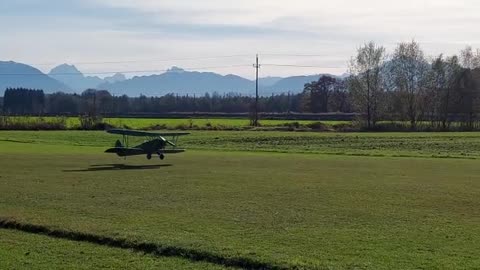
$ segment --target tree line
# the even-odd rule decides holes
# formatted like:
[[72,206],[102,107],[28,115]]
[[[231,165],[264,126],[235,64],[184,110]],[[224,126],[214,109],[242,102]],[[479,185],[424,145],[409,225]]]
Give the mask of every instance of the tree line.
[[43,90],[35,90],[19,88],[16,89],[12,88],[7,88],[5,91],[3,100],[6,100],[7,102],[3,102],[3,110],[10,112],[14,114],[40,114],[43,112],[45,105],[45,95]]
[[[2,112],[7,115],[40,115],[44,114],[65,115],[80,115],[91,114],[107,115],[122,115],[146,113],[195,112],[212,113],[216,112],[229,113],[243,113],[252,111],[255,98],[232,93],[228,94],[208,93],[202,96],[179,96],[175,94],[169,94],[159,97],[147,97],[143,95],[139,97],[114,96],[105,90],[89,89],[80,94],[55,93],[51,94],[45,94],[41,91],[18,88],[6,90],[3,100]],[[260,111],[276,113],[289,112],[302,112],[302,94],[280,94],[266,97],[260,97],[259,102]]]
[[411,129],[416,129],[419,124],[438,129],[448,129],[452,123],[459,123],[467,129],[478,128],[478,115],[480,111],[479,101],[480,93],[480,50],[475,51],[470,47],[465,48],[459,55],[446,56],[442,54],[434,57],[426,57],[418,42],[413,41],[401,43],[395,48],[392,54],[387,54],[384,47],[371,42],[359,48],[356,55],[351,59],[349,72],[350,76],[346,81],[351,101],[355,111],[361,114],[363,123],[369,128],[375,128],[380,121],[390,120],[404,123],[408,122]]

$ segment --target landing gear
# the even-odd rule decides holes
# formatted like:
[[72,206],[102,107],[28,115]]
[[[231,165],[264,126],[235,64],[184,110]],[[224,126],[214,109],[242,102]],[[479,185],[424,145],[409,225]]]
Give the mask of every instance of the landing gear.
[[147,154],[147,159],[150,160],[152,158],[152,154],[150,153]]
[[163,154],[159,154],[159,158],[162,160],[164,160],[165,156]]

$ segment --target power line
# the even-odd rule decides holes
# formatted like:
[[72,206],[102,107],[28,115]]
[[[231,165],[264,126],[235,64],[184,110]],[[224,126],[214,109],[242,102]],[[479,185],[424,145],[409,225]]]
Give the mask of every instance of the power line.
[[[198,60],[219,59],[242,57],[249,57],[252,55],[246,54],[234,54],[230,55],[211,56],[201,57],[197,57],[169,59],[160,59],[138,60],[116,61],[83,62],[71,63],[74,64],[111,64],[134,63],[159,62]],[[120,73],[128,74],[135,73],[156,73],[167,72],[169,69],[152,69],[150,70],[125,70],[109,71],[87,72],[83,72],[84,75],[104,75]],[[342,66],[329,67],[317,65],[282,64],[272,63],[263,64],[264,66],[279,67],[309,68],[339,69],[346,67]],[[300,54],[266,53],[260,55],[265,56],[277,56],[300,57],[315,57],[326,56],[319,54]],[[201,67],[185,68],[184,70],[192,71],[197,70],[216,69],[249,66],[247,65],[229,65],[225,66],[215,66]],[[34,76],[44,74],[24,73],[0,73],[0,76],[30,75]],[[60,76],[67,75],[75,75],[78,73],[57,73],[52,75]]]
[[333,67],[320,66],[314,65],[305,65],[287,64],[261,64],[265,66],[283,67],[291,67],[308,68],[327,68],[331,69],[338,68],[346,68],[344,67],[339,67],[341,66]]
[[[252,54],[235,54],[231,55],[210,56],[200,57],[190,57],[182,58],[160,59],[141,59],[135,60],[137,59],[118,61],[102,61],[80,62],[73,62],[65,61],[68,63],[74,65],[86,65],[109,64],[117,64],[140,63],[163,62],[181,61],[200,60],[209,60],[230,58],[243,57],[252,57]],[[267,53],[263,54],[259,54],[259,56],[273,56],[296,57],[325,57],[331,55],[323,54],[295,54],[273,53]],[[48,63],[31,63],[31,65],[36,65],[40,66],[45,65],[54,65],[59,63],[53,62]]]
[[294,57],[323,57],[330,56],[332,55],[322,54],[291,54],[273,53],[268,53],[266,54],[261,54],[261,56],[277,56]]
[[[114,61],[107,61],[85,62],[69,62],[70,64],[75,65],[86,65],[107,64],[121,64],[126,63],[124,64],[133,63],[139,63],[162,62],[184,61],[197,60],[201,60],[222,59],[226,58],[247,57],[251,57],[251,55],[243,54],[239,54],[237,55],[229,55],[217,56],[203,57],[199,57],[168,59],[152,59],[136,60]],[[59,63],[55,63],[51,62],[53,63],[34,63],[31,65],[54,65]]]
[[[80,74],[87,75],[101,75],[121,73],[125,74],[136,73],[155,73],[171,71],[170,69],[164,69],[160,70],[137,70],[115,71],[92,72],[83,72]],[[225,66],[219,66],[201,67],[183,68],[180,70],[189,71],[203,70],[214,69],[230,68],[239,67],[250,67],[250,65],[229,65]],[[33,76],[48,75],[43,73],[0,73],[0,76],[17,76],[15,75],[24,76]],[[78,75],[78,73],[54,73],[49,75],[56,76],[61,75],[59,76],[68,75]]]
[[[122,73],[122,74],[143,73],[160,73],[164,72],[171,71],[171,69],[155,69],[153,70],[125,70],[109,71],[87,72],[81,72],[81,74],[86,75],[104,75]],[[285,64],[276,64],[262,64],[262,66],[281,67],[311,68],[337,69],[346,68],[341,66],[331,67],[315,65],[307,65]],[[0,76],[39,76],[43,75],[62,76],[77,75],[80,73],[55,73],[51,74],[37,73],[0,73]],[[241,64],[243,65],[232,65],[216,66],[198,67],[182,68],[182,70],[189,71],[203,70],[216,69],[220,69],[240,67],[247,67],[251,65]]]

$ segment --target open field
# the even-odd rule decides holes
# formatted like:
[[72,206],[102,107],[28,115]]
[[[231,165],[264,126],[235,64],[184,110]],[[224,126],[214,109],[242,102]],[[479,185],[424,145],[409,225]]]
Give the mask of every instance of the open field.
[[[337,155],[392,157],[433,157],[473,159],[480,158],[480,133],[473,132],[455,133],[326,133],[300,132],[268,132],[246,131],[239,132],[223,131],[192,131],[190,136],[182,137],[179,144],[189,149],[200,150],[243,151],[322,154]],[[97,131],[54,131],[50,132],[28,131],[0,131],[0,142],[10,142],[23,143],[11,145],[13,149],[30,149],[23,144],[33,145],[44,144],[43,149],[51,149],[51,145],[62,146],[67,150],[72,146],[87,147],[99,147],[98,152],[108,146],[113,146],[114,141],[120,137]],[[144,139],[132,139],[130,144],[139,143]]]
[[[197,127],[198,128],[217,128],[221,129],[230,128],[241,128],[248,127],[250,123],[249,119],[235,118],[214,118],[210,119],[202,118],[194,118],[190,119],[180,118],[161,119],[147,118],[104,118],[104,122],[119,127],[126,127],[132,129],[148,129],[157,126],[161,126],[168,129]],[[282,126],[291,123],[298,123],[302,125],[306,125],[314,123],[319,121],[301,120],[261,120],[261,125],[265,127]],[[27,123],[40,120],[48,122],[60,119],[56,117],[13,117],[12,120],[22,123]],[[67,129],[73,129],[80,126],[80,120],[76,117],[65,117]],[[321,121],[327,125],[333,125],[351,123],[348,121]]]
[[[42,269],[50,269],[49,262],[61,268],[161,268],[200,269],[223,268],[227,265],[260,268],[351,269],[460,269],[480,267],[480,165],[480,133],[436,133],[330,134],[271,132],[195,132],[183,140],[183,145],[193,150],[177,156],[168,156],[165,161],[155,160],[147,161],[143,156],[126,160],[100,153],[117,138],[102,132],[66,131],[62,132],[0,132],[0,215],[2,220],[22,225],[17,230],[0,228],[0,268],[32,269],[32,265]],[[143,243],[159,248],[159,252],[144,255],[131,246]],[[105,239],[126,241],[124,248],[111,248]],[[32,228],[25,225],[33,225],[48,229],[48,233],[20,232]],[[85,234],[94,235],[92,243],[85,243]],[[63,238],[52,238],[57,232],[62,232]]]
[[[285,120],[277,119],[273,120],[261,119],[259,127],[254,127],[250,125],[250,120],[246,118],[131,118],[103,118],[101,122],[94,126],[81,127],[80,119],[77,117],[50,117],[20,116],[0,117],[0,130],[98,130],[102,130],[108,127],[119,128],[143,130],[194,130],[227,131],[295,131],[304,132],[308,131],[319,132],[364,132],[369,131],[359,122],[355,121],[341,121],[329,120],[325,121],[303,120]],[[419,121],[416,126],[415,131],[420,132],[429,132],[433,134],[436,132],[478,132],[480,128],[477,122],[471,127],[462,122],[451,122],[445,130],[438,122],[433,123],[428,121]],[[409,122],[401,121],[380,121],[370,132],[413,132]]]
[[[163,125],[168,128],[175,128],[181,126],[189,127],[192,126],[197,126],[201,128],[209,127],[230,128],[236,128],[247,127],[251,124],[249,119],[224,118],[202,119],[203,118],[189,119],[152,119],[130,118],[132,119],[124,118],[106,118],[106,122],[116,126],[127,126],[136,129],[141,129],[159,125]],[[260,125],[268,127],[285,125],[285,124],[297,122],[304,125],[310,124],[319,121],[301,120],[262,120]],[[330,124],[331,125],[343,123],[350,123],[347,121],[325,121],[325,124]]]

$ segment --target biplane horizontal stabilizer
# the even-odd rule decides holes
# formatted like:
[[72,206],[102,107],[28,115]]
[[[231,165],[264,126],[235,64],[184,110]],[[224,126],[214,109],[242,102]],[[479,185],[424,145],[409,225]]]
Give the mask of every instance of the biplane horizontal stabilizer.
[[135,130],[117,129],[111,129],[106,131],[108,132],[106,133],[121,135],[129,136],[144,137],[153,137],[170,136],[174,137],[181,136],[189,135],[191,133],[181,132],[169,132],[165,133],[153,132],[139,131]]

